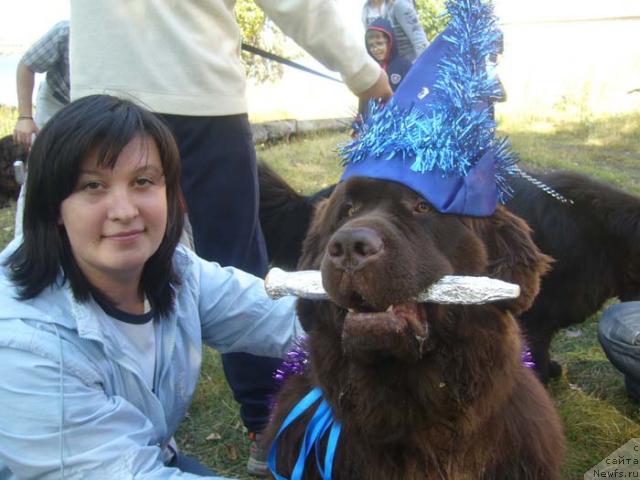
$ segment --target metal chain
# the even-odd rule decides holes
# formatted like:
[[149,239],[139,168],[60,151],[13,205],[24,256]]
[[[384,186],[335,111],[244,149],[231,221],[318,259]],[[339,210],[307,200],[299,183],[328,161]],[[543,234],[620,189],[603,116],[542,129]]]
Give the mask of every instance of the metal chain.
[[573,200],[567,198],[558,192],[548,185],[536,178],[527,173],[521,169],[517,166],[513,166],[509,171],[514,175],[518,175],[528,181],[541,190],[554,198],[562,203],[574,204]]

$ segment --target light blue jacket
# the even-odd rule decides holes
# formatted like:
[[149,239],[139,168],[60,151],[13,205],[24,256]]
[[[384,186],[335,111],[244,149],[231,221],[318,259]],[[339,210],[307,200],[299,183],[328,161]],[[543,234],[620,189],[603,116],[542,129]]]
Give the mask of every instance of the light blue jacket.
[[[27,301],[16,301],[16,290],[7,278],[6,266],[0,269],[0,478],[24,478],[53,479],[66,478],[144,479],[197,478],[163,465],[163,450],[186,413],[199,378],[203,342],[221,352],[240,351],[269,356],[283,356],[292,340],[303,332],[295,317],[292,297],[273,302],[266,295],[262,280],[239,270],[204,261],[180,246],[173,259],[183,283],[177,288],[174,314],[159,319],[156,335],[157,358],[153,392],[147,387],[136,362],[125,356],[120,347],[120,333],[105,320],[106,313],[93,301],[78,304],[67,284],[48,288],[35,298]],[[0,262],[4,261],[11,244],[0,256]]]

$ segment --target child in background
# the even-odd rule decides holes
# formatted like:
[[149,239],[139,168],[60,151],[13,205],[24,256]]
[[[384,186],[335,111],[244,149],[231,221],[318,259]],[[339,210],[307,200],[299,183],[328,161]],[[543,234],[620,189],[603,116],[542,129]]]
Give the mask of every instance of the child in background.
[[[396,42],[392,27],[390,22],[381,17],[373,21],[367,28],[365,34],[365,42],[368,53],[372,57],[379,63],[388,76],[391,89],[395,91],[411,67],[412,63],[407,59],[398,53]],[[357,123],[366,118],[368,114],[368,104],[365,102],[359,102],[359,118],[355,121]]]
[[363,4],[362,15],[363,26],[367,28],[378,18],[383,18],[389,21],[395,33],[395,42],[397,47],[398,53],[412,62],[426,49],[429,43],[422,25],[421,25],[414,0],[368,0]]
[[382,18],[378,18],[368,26],[365,35],[365,40],[367,51],[381,66],[387,73],[392,90],[395,91],[402,80],[411,67],[411,62],[407,59],[399,55],[394,34],[390,22]]

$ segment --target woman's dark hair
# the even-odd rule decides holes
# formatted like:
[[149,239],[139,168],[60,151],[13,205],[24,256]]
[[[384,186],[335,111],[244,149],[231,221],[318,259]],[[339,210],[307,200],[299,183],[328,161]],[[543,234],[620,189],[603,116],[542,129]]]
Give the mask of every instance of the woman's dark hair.
[[103,300],[110,301],[88,281],[75,261],[65,229],[59,224],[61,204],[75,189],[83,161],[96,152],[99,165],[113,168],[122,150],[134,137],[147,137],[154,141],[158,149],[165,179],[168,211],[167,227],[159,249],[146,261],[141,278],[141,289],[159,315],[167,313],[173,308],[174,286],[180,281],[173,267],[173,254],[182,232],[184,219],[184,205],[180,187],[180,162],[178,149],[170,130],[159,117],[130,101],[106,95],[92,95],[75,101],[63,108],[51,118],[37,136],[29,156],[23,226],[23,243],[11,254],[6,263],[10,268],[12,281],[18,286],[20,299],[33,298],[56,281],[61,269],[77,301],[86,301],[93,295]]

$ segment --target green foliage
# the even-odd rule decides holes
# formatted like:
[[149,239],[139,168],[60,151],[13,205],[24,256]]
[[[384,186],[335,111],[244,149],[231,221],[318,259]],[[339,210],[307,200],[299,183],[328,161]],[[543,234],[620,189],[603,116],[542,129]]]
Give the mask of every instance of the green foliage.
[[[282,55],[285,42],[284,35],[274,24],[267,19],[263,11],[251,0],[238,0],[235,7],[236,17],[237,22],[241,29],[244,42],[255,47],[277,54]],[[280,63],[268,60],[242,50],[241,56],[248,77],[258,82],[274,81],[280,79],[283,73],[283,67]]]
[[445,14],[445,0],[416,0],[415,3],[418,16],[427,36],[430,41],[447,26],[448,20]]
[[253,0],[238,0],[235,7],[236,19],[242,31],[244,40],[251,42],[256,41],[260,36],[266,20],[266,17],[262,10],[255,4]]
[[0,138],[13,132],[18,115],[17,107],[11,107],[3,105],[0,105]]

